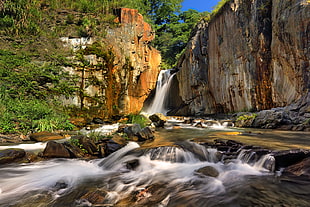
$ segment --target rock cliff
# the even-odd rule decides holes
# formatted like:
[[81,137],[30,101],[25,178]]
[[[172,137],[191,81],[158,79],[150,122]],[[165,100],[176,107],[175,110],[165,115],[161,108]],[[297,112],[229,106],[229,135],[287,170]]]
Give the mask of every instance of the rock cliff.
[[237,0],[231,0],[225,4],[223,8],[209,22],[202,20],[196,27],[184,53],[177,64],[178,71],[174,82],[179,86],[171,93],[176,94],[175,99],[180,100],[172,106],[170,114],[189,115],[200,115],[214,113],[224,113],[236,111],[260,110],[269,109],[273,107],[285,106],[294,102],[307,92],[310,87],[309,75],[310,37],[310,1],[302,0],[283,1],[277,0],[255,0],[251,1]]
[[138,11],[133,9],[122,8],[115,11],[117,17],[114,21],[117,25],[113,28],[107,28],[106,33],[104,37],[79,38],[61,38],[65,46],[70,47],[75,51],[74,57],[69,57],[76,62],[75,66],[66,68],[70,73],[77,74],[79,80],[77,85],[80,89],[80,93],[72,97],[63,99],[65,104],[74,104],[82,108],[87,108],[98,117],[107,118],[118,115],[133,113],[138,113],[142,108],[144,100],[147,98],[151,90],[155,88],[157,78],[160,68],[161,57],[159,51],[151,47],[149,43],[153,40],[155,35],[150,25],[144,21],[142,15]]

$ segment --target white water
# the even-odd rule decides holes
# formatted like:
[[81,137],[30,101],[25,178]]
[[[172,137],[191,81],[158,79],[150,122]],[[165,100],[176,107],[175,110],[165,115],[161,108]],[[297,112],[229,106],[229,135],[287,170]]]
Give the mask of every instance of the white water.
[[87,135],[87,134],[91,134],[94,133],[92,134],[105,135],[110,135],[117,131],[119,127],[119,124],[117,123],[115,124],[111,124],[103,125],[100,127],[92,130],[88,130],[84,128],[85,129],[80,130],[80,132]]
[[[0,168],[0,206],[5,206],[9,204],[29,198],[23,194],[29,193],[32,195],[45,193],[52,196],[54,202],[58,198],[64,196],[73,191],[80,191],[79,188],[84,189],[82,185],[87,185],[87,180],[98,179],[105,183],[104,187],[108,192],[108,204],[113,205],[121,199],[132,195],[132,193],[146,189],[150,186],[155,185],[161,186],[160,190],[165,194],[164,198],[160,199],[161,206],[164,206],[170,202],[175,201],[181,198],[190,198],[193,203],[202,198],[209,198],[223,194],[233,186],[241,182],[248,175],[263,175],[264,173],[261,167],[252,166],[238,160],[224,164],[215,158],[216,150],[213,149],[209,150],[197,144],[187,142],[185,148],[171,147],[159,147],[146,150],[138,155],[135,152],[139,147],[138,143],[130,142],[127,146],[103,159],[90,161],[59,159],[35,163],[9,166]],[[206,166],[210,166],[214,168],[219,172],[219,176],[215,178],[199,174],[194,171]],[[126,163],[132,160],[138,160],[139,164],[135,169],[131,170],[126,167]],[[203,157],[205,161],[201,161],[193,152],[187,150],[187,148],[197,152]],[[152,195],[152,192],[141,197],[141,202]],[[57,188],[58,183],[63,183],[65,187]],[[78,197],[72,202],[79,202]]]
[[145,112],[149,114],[157,113],[161,113],[166,115],[168,109],[165,108],[165,103],[171,83],[172,79],[175,74],[171,74],[171,70],[161,70],[157,80],[155,96],[151,104],[146,110]]
[[42,150],[46,147],[46,143],[44,142],[38,142],[36,143],[28,144],[24,144],[12,145],[0,146],[0,150],[11,148],[18,148],[23,149],[27,151],[33,151]]

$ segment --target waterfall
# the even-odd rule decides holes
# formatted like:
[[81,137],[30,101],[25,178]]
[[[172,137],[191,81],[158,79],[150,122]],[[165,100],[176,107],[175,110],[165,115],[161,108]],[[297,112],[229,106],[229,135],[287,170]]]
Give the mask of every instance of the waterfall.
[[155,96],[152,102],[148,108],[146,109],[146,113],[150,114],[157,113],[162,113],[166,115],[166,114],[168,110],[165,106],[167,97],[168,97],[168,91],[169,91],[172,79],[175,73],[173,74],[171,74],[171,70],[170,69],[168,70],[164,70],[160,71],[157,82]]

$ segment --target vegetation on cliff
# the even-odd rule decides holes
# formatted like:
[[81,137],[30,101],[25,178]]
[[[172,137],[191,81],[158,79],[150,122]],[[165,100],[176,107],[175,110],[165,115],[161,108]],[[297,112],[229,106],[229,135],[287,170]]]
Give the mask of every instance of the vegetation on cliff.
[[163,68],[169,68],[174,65],[178,56],[184,48],[190,35],[190,31],[202,16],[207,15],[193,10],[180,12],[182,0],[167,0],[155,1],[139,0],[135,1],[123,0],[100,0],[96,1],[86,0],[43,0],[39,1],[21,0],[6,0],[0,2],[0,76],[1,80],[0,87],[0,133],[24,132],[61,129],[69,129],[73,127],[68,120],[68,113],[58,101],[60,96],[66,96],[78,92],[83,95],[79,88],[74,87],[76,81],[75,77],[63,71],[63,66],[71,66],[73,62],[65,58],[73,55],[73,51],[63,47],[59,38],[64,36],[75,37],[90,37],[97,36],[104,37],[106,33],[106,28],[117,27],[118,23],[114,22],[114,8],[125,7],[137,9],[152,26],[156,31],[156,41],[152,44],[163,53]]

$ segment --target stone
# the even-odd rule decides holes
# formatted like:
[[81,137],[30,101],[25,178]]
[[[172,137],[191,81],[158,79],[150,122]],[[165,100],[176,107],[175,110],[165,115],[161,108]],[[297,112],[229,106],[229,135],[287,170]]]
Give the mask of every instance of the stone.
[[310,157],[310,150],[296,149],[294,150],[287,150],[275,152],[272,153],[272,157],[273,155],[275,159],[275,166],[276,170],[280,169],[281,168],[287,167],[291,165],[293,165],[299,162],[308,157]]
[[220,174],[219,173],[214,167],[210,166],[206,166],[204,167],[203,167],[195,171],[196,172],[202,175],[212,177],[216,177]]
[[26,154],[25,150],[21,149],[10,148],[8,149],[0,150],[0,164],[4,164],[11,163],[19,159],[23,158]]
[[86,153],[87,153],[91,155],[96,155],[98,154],[98,150],[96,144],[95,145],[94,141],[87,137],[83,135],[77,135],[70,138],[73,139],[77,140],[79,147],[83,150],[84,148],[85,152]]
[[310,157],[308,157],[299,162],[284,169],[283,174],[285,175],[289,174],[288,175],[300,176],[307,177],[309,180],[310,178]]
[[120,149],[125,145],[122,145],[113,141],[114,140],[109,140],[109,141],[105,143],[104,148],[104,155],[107,156]]
[[68,142],[64,142],[63,144],[66,149],[67,149],[70,154],[71,157],[74,158],[84,158],[85,156],[85,152],[77,146]]
[[98,189],[93,191],[88,192],[81,197],[80,199],[86,199],[88,201],[93,205],[98,204],[102,204],[104,203],[106,199],[107,193],[105,190]]
[[127,162],[126,161],[126,165],[127,169],[131,170],[135,170],[140,164],[140,163],[139,159],[133,159],[135,160],[131,160]]
[[141,126],[138,124],[134,124],[130,125],[126,125],[128,126],[124,128],[124,133],[126,133],[129,138],[132,139],[135,137],[137,137],[139,132],[141,131]]
[[144,128],[140,131],[138,133],[139,141],[144,141],[154,139],[154,135],[150,127],[146,127]]
[[58,134],[45,131],[40,132],[34,133],[33,133],[29,135],[30,140],[38,142],[44,142],[52,140],[55,140],[64,139],[64,137]]
[[149,115],[149,119],[153,122],[156,127],[164,127],[164,125],[166,122],[166,118],[163,114],[157,113],[155,114],[154,114],[150,116]]
[[70,158],[71,156],[69,152],[63,144],[55,142],[56,141],[48,141],[46,146],[42,154],[43,157],[52,158]]

